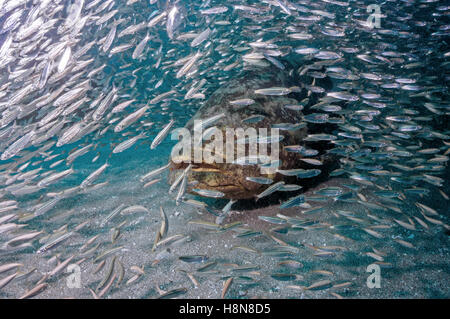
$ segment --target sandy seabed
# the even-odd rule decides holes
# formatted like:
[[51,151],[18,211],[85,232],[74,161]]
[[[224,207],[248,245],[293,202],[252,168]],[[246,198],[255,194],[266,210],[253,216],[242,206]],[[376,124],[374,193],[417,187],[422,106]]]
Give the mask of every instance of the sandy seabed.
[[[310,202],[313,207],[325,206],[325,210],[312,214],[306,214],[298,207],[281,210],[278,205],[249,210],[232,211],[225,223],[242,222],[241,226],[224,231],[213,230],[188,222],[195,220],[214,222],[214,215],[182,203],[178,207],[167,192],[168,187],[164,180],[145,189],[139,181],[139,175],[123,172],[117,172],[110,184],[92,193],[66,200],[48,213],[45,220],[36,221],[28,226],[50,232],[67,223],[69,230],[85,221],[90,221],[83,229],[51,250],[39,255],[34,253],[41,244],[35,242],[35,248],[1,256],[2,263],[17,262],[24,264],[20,271],[27,272],[36,268],[32,275],[14,280],[0,291],[0,298],[18,298],[34,286],[42,277],[56,266],[54,255],[61,261],[75,254],[74,262],[80,261],[79,249],[89,238],[100,233],[94,244],[100,243],[98,250],[80,263],[81,288],[69,288],[67,284],[69,274],[63,273],[46,281],[49,286],[34,298],[94,298],[90,290],[100,293],[97,287],[107,274],[113,255],[107,258],[105,266],[94,274],[98,264],[93,262],[94,258],[110,248],[122,246],[121,250],[114,254],[124,267],[125,275],[120,285],[113,284],[102,298],[158,298],[161,293],[180,288],[188,289],[178,298],[220,298],[227,276],[235,276],[225,297],[232,298],[335,298],[341,296],[345,298],[450,298],[450,276],[448,235],[442,226],[429,224],[428,230],[416,225],[417,231],[407,230],[392,222],[392,218],[401,218],[401,214],[393,212],[371,212],[360,204],[352,203]],[[235,236],[245,227],[264,232],[281,226],[262,221],[258,216],[275,216],[279,214],[311,222],[311,227],[271,233],[297,252],[275,257],[270,252],[283,246],[264,235],[240,238]],[[164,207],[169,223],[167,238],[176,234],[188,235],[189,240],[158,248],[152,253],[153,243],[161,222],[159,206]],[[364,253],[373,252],[372,247],[385,254],[383,261],[390,264],[381,267],[380,288],[368,288],[367,279],[370,274],[365,269],[376,261]],[[119,214],[101,228],[100,223],[111,211],[122,203],[127,206],[142,205],[149,210],[150,214],[138,213],[125,216]],[[363,227],[379,224],[366,216],[369,212],[391,228],[377,230],[384,238],[376,238],[363,231]],[[303,195],[310,196],[325,185],[340,186],[349,180],[335,178],[308,191]],[[209,259],[203,263],[185,263],[178,258],[187,255],[205,255]],[[349,211],[365,221],[363,226],[335,213],[339,209]],[[339,246],[331,256],[315,256],[318,251],[311,247]],[[117,240],[111,243],[111,229],[126,221]],[[142,267],[146,272],[131,284],[125,283],[136,274],[132,266]],[[282,260],[295,260],[301,263],[300,269],[278,265]],[[322,280],[329,280],[330,284],[316,290],[302,289]],[[281,273],[298,275],[285,281],[270,276]],[[405,240],[415,245],[413,249],[404,247],[393,240],[396,238]],[[196,271],[209,262],[217,262],[210,270],[203,272]],[[235,272],[231,270],[239,266],[255,266],[246,272]],[[433,206],[447,207],[443,198]],[[447,216],[440,216],[444,223]]]

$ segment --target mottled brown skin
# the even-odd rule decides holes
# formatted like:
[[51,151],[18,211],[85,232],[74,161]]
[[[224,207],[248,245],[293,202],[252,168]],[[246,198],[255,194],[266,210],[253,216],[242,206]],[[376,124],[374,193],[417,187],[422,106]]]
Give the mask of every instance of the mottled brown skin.
[[[261,70],[257,72],[250,70],[245,72],[238,78],[233,80],[213,93],[207,102],[185,126],[193,134],[194,119],[205,119],[225,112],[225,117],[215,123],[216,127],[222,130],[225,143],[225,128],[232,128],[267,128],[269,135],[272,124],[282,123],[301,123],[303,114],[299,111],[293,111],[282,107],[289,104],[299,104],[298,100],[291,98],[292,94],[285,96],[269,96],[254,94],[254,90],[271,87],[291,87],[297,84],[290,82],[285,73],[278,71],[261,74]],[[300,185],[311,182],[293,177],[287,177],[277,173],[270,175],[261,175],[260,167],[256,165],[247,165],[243,166],[234,164],[203,163],[193,165],[188,177],[189,182],[195,181],[199,182],[193,187],[188,187],[188,192],[193,188],[213,190],[225,193],[225,198],[232,199],[245,199],[252,198],[261,192],[269,186],[245,180],[247,176],[256,177],[268,177],[276,181],[283,180],[287,183],[294,183]],[[325,151],[324,143],[313,145],[321,152],[314,158],[323,160],[324,165],[319,167],[300,161],[301,154],[285,151],[283,146],[292,145],[306,145],[302,142],[309,130],[305,127],[295,131],[288,131],[280,130],[280,134],[285,136],[280,143],[280,159],[282,163],[281,169],[285,170],[296,168],[311,169],[320,167],[325,175],[333,160]],[[171,163],[169,178],[169,183],[172,183],[188,164],[184,163],[179,164]],[[234,100],[248,98],[255,100],[253,105],[241,107],[232,106],[229,102]],[[265,115],[264,119],[257,123],[247,124],[241,120],[254,115]],[[303,97],[307,96],[305,90],[302,91]],[[270,156],[270,143],[267,147]],[[302,98],[301,93],[295,96]],[[313,179],[320,179],[320,175]],[[236,156],[236,143],[234,159]],[[311,147],[312,143],[306,146]]]

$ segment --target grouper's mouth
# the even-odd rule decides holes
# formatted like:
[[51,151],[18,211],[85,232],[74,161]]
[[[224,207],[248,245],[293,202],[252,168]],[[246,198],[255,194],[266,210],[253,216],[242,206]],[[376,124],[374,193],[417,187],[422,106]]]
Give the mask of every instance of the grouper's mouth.
[[[188,179],[188,184],[187,191],[195,194],[192,189],[199,189],[217,191],[225,193],[227,198],[236,199],[242,199],[249,198],[248,194],[253,193],[264,186],[248,182],[244,179],[247,174],[243,173],[251,168],[236,164],[214,163],[208,163],[204,162],[191,164],[186,162],[176,163],[171,160],[169,179],[169,183],[173,183],[178,176],[184,172],[189,165],[192,165],[187,175]],[[260,169],[255,165],[252,169],[256,171]]]
[[[197,164],[190,164],[192,165],[191,170],[193,172],[219,172],[221,171],[219,167],[215,164],[204,163],[201,163]],[[171,170],[177,171],[178,170],[184,170],[188,167],[190,163],[184,163],[186,162],[178,163],[171,162]]]

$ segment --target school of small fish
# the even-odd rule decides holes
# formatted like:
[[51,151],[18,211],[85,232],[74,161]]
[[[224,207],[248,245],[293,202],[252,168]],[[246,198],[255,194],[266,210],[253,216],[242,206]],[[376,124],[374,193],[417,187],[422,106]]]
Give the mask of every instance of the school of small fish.
[[[66,279],[69,267],[76,265],[94,279],[82,285],[88,298],[120,297],[120,291],[142,283],[169,264],[177,269],[158,279],[139,298],[172,298],[188,296],[218,282],[221,287],[212,298],[242,297],[281,296],[334,298],[353,297],[358,289],[352,274],[342,279],[333,268],[354,253],[364,268],[371,262],[389,270],[420,249],[415,241],[433,242],[433,236],[449,232],[448,188],[450,141],[449,71],[450,67],[448,4],[437,0],[389,0],[381,3],[380,27],[372,28],[368,0],[228,0],[179,1],[163,0],[0,0],[0,294],[1,298],[77,297],[72,289],[62,296],[55,287]],[[184,125],[215,90],[248,66],[265,68],[269,65],[305,80],[293,87],[260,87],[255,95],[284,96],[304,91],[319,102],[307,98],[285,108],[305,112],[301,123],[275,123],[282,133],[293,132],[306,126],[336,125],[334,134],[309,134],[302,145],[289,145],[285,151],[300,153],[310,169],[275,170],[279,174],[305,179],[320,175],[322,163],[307,143],[321,141],[334,145],[329,151],[339,157],[339,167],[330,174],[340,183],[324,184],[299,196],[300,185],[275,182],[270,178],[248,176],[246,180],[268,186],[254,201],[284,192],[298,192],[273,210],[273,215],[259,215],[250,223],[235,217],[245,215],[234,210],[235,201],[229,201],[222,209],[210,204],[224,196],[222,192],[197,188],[187,177],[191,164],[171,186],[164,182],[171,145],[170,132]],[[126,201],[84,219],[85,209],[78,203],[113,186],[109,177],[126,161],[136,160],[145,172],[133,180],[137,188],[148,193],[159,192],[157,205],[150,207],[137,200],[131,204]],[[155,232],[146,231],[145,251],[137,252],[147,257],[147,264],[133,264],[125,255],[133,253],[133,227],[147,221]],[[234,242],[227,250],[188,250],[198,241],[206,242],[222,234]],[[185,223],[186,232],[174,232],[172,224],[180,210],[192,210]],[[250,108],[254,101],[245,96],[228,102],[236,109]],[[224,114],[218,114],[202,121],[203,130],[213,126]],[[240,165],[262,164],[242,157],[234,162]],[[332,91],[319,85],[324,78],[333,82]],[[242,119],[249,124],[263,119],[261,115]],[[365,247],[364,251],[351,251],[357,241]],[[182,284],[171,285],[172,277],[180,276]],[[189,185],[198,196],[185,193]],[[300,66],[294,69],[286,61],[294,61]],[[257,143],[274,143],[269,137]],[[149,158],[138,155],[143,148]],[[205,130],[204,140],[213,132]],[[443,279],[448,291],[448,276]],[[323,233],[320,242],[313,239]],[[47,266],[43,271],[39,259]],[[449,259],[440,262],[448,266]]]

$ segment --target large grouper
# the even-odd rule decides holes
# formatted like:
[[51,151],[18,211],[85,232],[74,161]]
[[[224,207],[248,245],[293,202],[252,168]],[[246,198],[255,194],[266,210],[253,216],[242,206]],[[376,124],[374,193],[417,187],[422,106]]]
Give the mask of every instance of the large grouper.
[[[194,138],[194,127],[195,121],[220,117],[213,124],[222,134],[224,143],[234,143],[234,154],[235,162],[194,162],[194,148],[190,155],[181,162],[179,157],[174,163],[173,153],[170,163],[169,183],[173,184],[186,171],[188,192],[199,195],[199,190],[205,190],[215,194],[223,193],[223,198],[237,200],[254,198],[259,199],[258,195],[277,182],[283,181],[286,185],[278,189],[290,194],[300,191],[293,184],[301,186],[300,192],[327,179],[331,171],[337,167],[337,157],[328,151],[334,146],[327,140],[311,138],[315,135],[332,134],[336,126],[321,119],[305,121],[307,115],[316,111],[309,106],[316,104],[306,87],[308,87],[297,74],[295,67],[289,72],[269,65],[264,67],[249,66],[238,75],[216,90],[185,126]],[[279,128],[282,139],[279,143],[279,167],[261,170],[261,166],[270,167],[273,163],[264,164],[258,163],[253,164],[239,162],[237,155],[238,146],[237,136],[231,137],[233,141],[226,138],[226,130],[231,128],[236,129],[240,128],[244,129],[251,128],[266,128],[269,136],[272,128]],[[246,146],[246,155],[250,154],[249,147],[254,141],[249,140]],[[267,145],[267,155],[272,157],[271,145]],[[331,86],[330,82],[321,82],[321,87]],[[207,141],[203,141],[203,147],[208,147]],[[272,90],[265,90],[271,88],[281,88]],[[203,133],[209,128],[205,126]],[[297,168],[298,174],[294,174]]]

